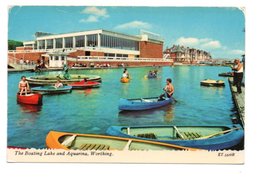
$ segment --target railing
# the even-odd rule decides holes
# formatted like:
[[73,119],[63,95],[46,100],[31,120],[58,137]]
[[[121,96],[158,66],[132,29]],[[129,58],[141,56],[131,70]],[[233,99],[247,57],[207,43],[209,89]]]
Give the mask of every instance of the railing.
[[157,58],[137,58],[121,57],[117,57],[101,56],[78,56],[78,58],[68,58],[68,60],[81,61],[136,61],[153,62],[172,62],[172,60],[171,59]]

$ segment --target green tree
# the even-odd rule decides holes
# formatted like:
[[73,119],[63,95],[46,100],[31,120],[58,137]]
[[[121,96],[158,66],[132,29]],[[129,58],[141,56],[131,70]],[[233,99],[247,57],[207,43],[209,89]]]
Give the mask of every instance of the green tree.
[[8,50],[14,50],[17,48],[15,47],[23,46],[23,42],[19,41],[12,40],[8,40]]

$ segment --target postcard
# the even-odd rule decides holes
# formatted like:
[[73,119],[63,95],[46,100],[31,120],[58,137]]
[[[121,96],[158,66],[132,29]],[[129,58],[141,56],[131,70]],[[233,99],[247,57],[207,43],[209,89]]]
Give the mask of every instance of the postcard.
[[9,8],[8,21],[8,89],[7,162],[80,162],[103,163],[192,163],[244,164],[245,88],[245,19],[244,8],[232,7],[182,7],[80,6],[13,6]]

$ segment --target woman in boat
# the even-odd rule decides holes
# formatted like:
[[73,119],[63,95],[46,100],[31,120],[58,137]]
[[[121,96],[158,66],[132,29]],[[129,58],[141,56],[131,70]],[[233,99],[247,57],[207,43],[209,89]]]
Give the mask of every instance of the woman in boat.
[[30,90],[29,84],[27,80],[26,82],[26,78],[27,77],[23,76],[21,77],[21,81],[20,81],[18,86],[20,95],[24,94],[27,95],[27,94]]
[[161,93],[159,100],[164,100],[164,97],[167,96],[169,98],[171,98],[174,92],[174,86],[172,84],[172,80],[169,78],[167,78],[166,81],[166,86],[162,89],[166,92],[162,94]]
[[123,72],[123,73],[122,77],[125,78],[129,78],[129,74],[127,70],[127,68],[125,68]]
[[54,86],[55,88],[59,88],[63,87],[63,85],[60,80],[61,79],[58,79]]

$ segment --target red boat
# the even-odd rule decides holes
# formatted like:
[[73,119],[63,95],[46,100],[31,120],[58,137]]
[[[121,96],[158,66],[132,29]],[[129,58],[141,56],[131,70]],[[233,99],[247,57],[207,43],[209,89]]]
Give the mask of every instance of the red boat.
[[73,84],[69,84],[67,85],[72,86],[73,89],[81,89],[88,88],[99,87],[101,83],[100,82],[90,81],[83,81],[85,80],[78,82],[71,83]]
[[17,102],[20,103],[26,104],[37,105],[41,105],[42,103],[42,94],[36,93],[30,93],[26,95],[20,95],[18,92],[17,97]]

